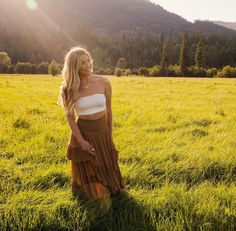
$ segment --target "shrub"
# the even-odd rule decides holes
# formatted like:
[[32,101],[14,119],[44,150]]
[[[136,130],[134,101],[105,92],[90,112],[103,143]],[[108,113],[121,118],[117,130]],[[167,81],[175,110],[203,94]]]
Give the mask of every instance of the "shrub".
[[129,69],[124,69],[124,75],[127,76],[131,75],[131,70]]
[[236,77],[236,67],[234,67],[233,70],[232,77]]
[[159,76],[160,68],[160,66],[158,65],[156,65],[151,68],[150,69],[150,76],[155,77]]
[[131,70],[131,74],[134,75],[138,75],[138,69],[136,68],[132,68]]
[[207,77],[213,77],[217,75],[217,69],[215,68],[210,68],[206,70],[208,71],[206,73]]
[[177,77],[178,75],[178,77],[182,76],[181,69],[180,71],[180,66],[175,64],[176,65],[169,65],[168,68],[169,76]]
[[31,69],[31,73],[33,74],[37,74],[37,65],[36,64],[32,64]]
[[195,66],[191,66],[187,68],[187,70],[188,76],[193,77],[206,77],[207,75],[207,70],[203,68],[198,69],[200,68],[197,67]]
[[32,64],[28,62],[17,62],[16,66],[15,67],[15,73],[22,74],[31,74]]
[[58,63],[53,59],[49,65],[48,68],[49,74],[50,74],[54,76],[60,73],[60,68]]
[[149,76],[149,69],[146,67],[140,67],[138,70],[138,74],[142,76]]
[[123,69],[119,68],[116,68],[114,74],[116,76],[122,76],[123,74]]
[[8,71],[8,67],[11,63],[11,59],[6,52],[0,52],[0,73],[7,73]]
[[0,73],[7,73],[8,68],[9,67],[2,64],[0,64]]
[[195,66],[191,66],[187,68],[188,76],[193,77],[197,76],[198,75],[198,71],[196,67]]
[[8,66],[7,74],[8,73],[9,74],[13,74],[15,71],[15,66],[11,64],[11,65]]
[[37,73],[40,74],[48,74],[48,70],[49,64],[48,62],[41,62],[37,67]]
[[228,65],[226,66],[221,70],[218,72],[217,76],[220,77],[236,77],[236,68],[232,67]]
[[204,68],[200,68],[200,72],[198,74],[199,77],[207,77],[207,70]]
[[24,67],[25,71],[26,74],[30,74],[31,72],[32,64],[28,62],[26,62]]

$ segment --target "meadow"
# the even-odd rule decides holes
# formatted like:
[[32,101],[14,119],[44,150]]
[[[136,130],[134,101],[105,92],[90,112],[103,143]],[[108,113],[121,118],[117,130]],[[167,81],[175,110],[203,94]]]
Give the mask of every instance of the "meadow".
[[113,116],[113,138],[119,153],[119,165],[129,194],[115,198],[110,211],[104,217],[98,217],[95,203],[91,201],[84,201],[72,196],[71,189],[71,163],[66,157],[66,151],[70,130],[62,108],[56,104],[59,88],[62,78],[45,75],[0,75],[0,175],[0,230],[108,230],[112,231],[169,230],[236,230],[236,79],[201,78],[141,77],[118,77],[110,76],[113,92],[112,102]]

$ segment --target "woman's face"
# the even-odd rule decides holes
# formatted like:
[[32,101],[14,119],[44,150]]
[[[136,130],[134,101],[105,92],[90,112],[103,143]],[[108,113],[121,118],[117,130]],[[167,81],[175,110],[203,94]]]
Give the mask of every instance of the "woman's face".
[[91,74],[92,64],[92,60],[88,57],[90,56],[84,55],[83,54],[80,58],[81,66],[80,64],[79,74],[82,75],[89,75]]

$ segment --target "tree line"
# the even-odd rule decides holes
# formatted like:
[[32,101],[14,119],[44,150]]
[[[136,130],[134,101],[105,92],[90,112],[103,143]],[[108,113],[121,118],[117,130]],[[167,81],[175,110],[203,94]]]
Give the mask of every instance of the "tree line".
[[[181,40],[177,43],[176,37],[171,32],[167,35],[162,35],[159,37],[143,37],[140,33],[140,38],[139,38],[125,34],[120,39],[108,38],[100,43],[100,45],[103,49],[94,47],[90,49],[95,61],[97,61],[94,67],[94,72],[100,74],[117,75],[115,76],[128,75],[162,76],[210,77],[218,76],[221,77],[236,77],[235,65],[236,61],[236,51],[235,54],[235,58],[227,52],[229,62],[224,65],[209,66],[209,61],[209,39],[211,42],[212,46],[218,44],[223,45],[223,37],[220,43],[219,36],[215,36],[206,38],[202,35],[195,36],[191,35],[190,37],[187,31],[182,36]],[[53,59],[49,62],[45,61],[38,64],[32,64],[29,62],[18,62],[15,64],[11,63],[11,59],[6,52],[0,52],[0,73],[42,74],[51,74],[53,75],[60,74],[62,65]],[[234,51],[235,47],[232,43],[231,50]],[[214,49],[210,50],[214,56],[215,54]],[[135,54],[140,52],[140,56]],[[230,40],[234,41],[233,36]],[[102,54],[106,52],[107,56]],[[222,56],[217,58],[221,60]],[[151,47],[153,43],[155,46]],[[142,58],[147,57],[146,60]]]
[[53,59],[50,63],[48,62],[42,62],[38,64],[33,64],[29,62],[17,62],[15,65],[11,63],[11,59],[6,52],[0,52],[0,73],[17,74],[50,74],[54,76],[59,74],[61,73],[62,65],[58,63]]
[[[138,67],[129,68],[133,65],[124,57],[120,58],[117,62],[115,67],[111,68],[101,69],[101,74],[105,73],[109,74],[113,74],[113,70],[116,76],[120,76],[124,75],[126,76],[131,74],[156,77],[160,76],[187,77],[236,77],[236,66],[235,68],[236,60],[231,58],[229,63],[234,65],[217,66],[218,68],[214,67],[210,67],[207,65],[208,55],[206,47],[208,46],[203,42],[208,40],[204,39],[202,35],[198,35],[198,39],[199,40],[195,39],[195,45],[190,39],[187,30],[182,36],[180,45],[179,49],[176,49],[175,38],[174,40],[171,31],[166,38],[162,37],[159,41],[162,45],[160,53],[159,63],[152,66],[148,65],[151,64],[146,62],[147,66],[142,65]],[[217,41],[217,37],[211,39],[211,41]],[[128,40],[125,36],[122,40]],[[150,52],[149,54],[151,55],[154,53]],[[129,57],[127,53],[125,57]],[[234,49],[233,45],[231,49]],[[126,52],[128,52],[128,46]],[[157,56],[157,53],[153,54]],[[144,51],[145,54],[145,48]]]

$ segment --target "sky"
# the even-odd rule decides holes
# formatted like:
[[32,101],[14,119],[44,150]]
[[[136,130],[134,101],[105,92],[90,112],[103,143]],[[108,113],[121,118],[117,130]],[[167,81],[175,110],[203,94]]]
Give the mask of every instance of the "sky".
[[151,0],[149,1],[160,5],[162,6],[162,7],[170,12],[177,14],[181,16],[189,21],[193,22],[198,19],[203,20],[211,20],[231,22],[236,22],[236,0]]

